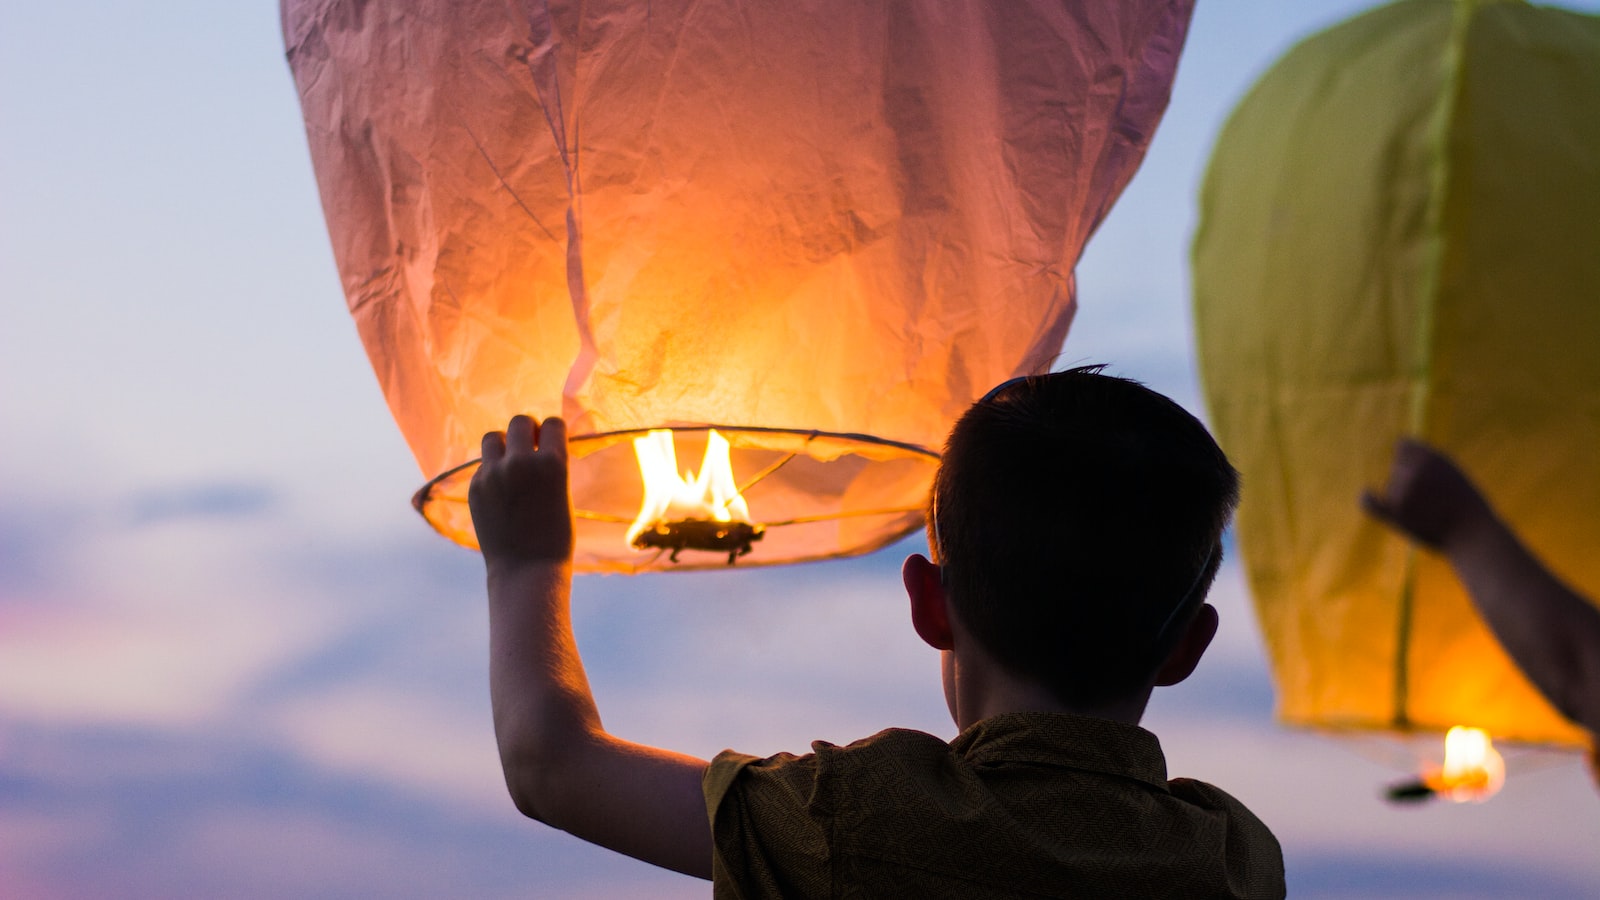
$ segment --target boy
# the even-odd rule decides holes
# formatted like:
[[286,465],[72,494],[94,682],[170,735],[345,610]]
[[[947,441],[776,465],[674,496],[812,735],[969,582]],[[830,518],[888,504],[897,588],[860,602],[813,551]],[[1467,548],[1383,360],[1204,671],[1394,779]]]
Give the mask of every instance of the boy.
[[1085,368],[1006,382],[966,412],[950,436],[935,483],[928,523],[933,560],[913,554],[902,570],[915,631],[941,653],[945,697],[961,734],[952,744],[919,732],[893,729],[843,748],[817,742],[814,754],[758,759],[726,751],[710,762],[614,738],[602,728],[572,637],[569,613],[571,538],[564,423],[516,417],[505,432],[487,434],[469,499],[489,576],[492,699],[497,739],[509,790],[521,812],[597,844],[713,882],[716,897],[1276,897],[1284,894],[1281,852],[1271,833],[1237,801],[1211,785],[1168,780],[1157,738],[1137,726],[1152,689],[1187,678],[1217,630],[1217,612],[1202,601],[1220,563],[1220,536],[1237,502],[1238,476],[1202,425],[1174,403],[1138,384]]

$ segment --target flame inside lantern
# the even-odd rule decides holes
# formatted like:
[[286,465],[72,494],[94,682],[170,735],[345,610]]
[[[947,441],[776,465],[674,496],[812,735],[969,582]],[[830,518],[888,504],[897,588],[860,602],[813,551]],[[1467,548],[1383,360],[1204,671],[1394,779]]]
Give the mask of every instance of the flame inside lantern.
[[679,476],[672,430],[656,429],[633,441],[644,487],[644,496],[638,516],[626,532],[626,542],[636,549],[670,549],[673,562],[684,548],[728,553],[729,563],[750,551],[752,541],[761,539],[763,528],[750,522],[748,507],[733,477],[729,442],[714,429],[710,429],[698,477],[690,470]]
[[1488,733],[1481,729],[1457,726],[1449,730],[1445,739],[1445,758],[1442,767],[1424,776],[1423,782],[1436,793],[1457,802],[1482,802],[1495,794],[1502,787],[1505,777],[1505,766],[1502,756],[1493,746]]

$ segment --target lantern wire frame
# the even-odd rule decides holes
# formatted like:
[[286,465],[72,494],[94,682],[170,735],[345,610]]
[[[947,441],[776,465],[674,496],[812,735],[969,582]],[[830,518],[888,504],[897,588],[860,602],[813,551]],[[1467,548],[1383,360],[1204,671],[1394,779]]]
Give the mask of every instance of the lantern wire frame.
[[[728,439],[738,469],[754,470],[737,481],[750,506],[752,520],[766,532],[759,549],[739,559],[739,566],[765,566],[858,555],[881,548],[923,527],[927,495],[940,454],[918,445],[861,434],[802,429],[698,424],[636,428],[576,435],[568,438],[575,526],[579,543],[574,565],[578,571],[627,573],[725,568],[730,564],[727,552],[692,553],[679,560],[668,559],[664,551],[631,548],[622,535],[637,515],[644,494],[631,440],[657,430],[672,430],[680,460],[697,458],[712,430]],[[468,486],[482,458],[464,462],[431,478],[413,496],[412,505],[434,529],[464,547],[478,548],[466,501]]]

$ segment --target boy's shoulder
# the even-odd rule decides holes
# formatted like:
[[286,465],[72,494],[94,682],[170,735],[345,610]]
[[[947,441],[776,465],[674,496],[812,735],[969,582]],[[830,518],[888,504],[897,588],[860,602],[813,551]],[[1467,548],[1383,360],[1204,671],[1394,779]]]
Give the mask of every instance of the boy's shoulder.
[[[1141,896],[1188,884],[1202,893],[1234,883],[1254,886],[1246,896],[1282,896],[1282,854],[1270,831],[1236,799],[1203,782],[1166,780],[1165,765],[1156,736],[1136,726],[1075,716],[1031,713],[999,716],[976,724],[949,743],[923,732],[893,728],[845,746],[817,742],[812,753],[758,759],[725,753],[712,763],[707,792],[720,867],[763,871],[796,867],[827,883],[839,878],[916,896],[1058,896],[1066,887],[1094,896]],[[713,779],[723,784],[713,799]]]

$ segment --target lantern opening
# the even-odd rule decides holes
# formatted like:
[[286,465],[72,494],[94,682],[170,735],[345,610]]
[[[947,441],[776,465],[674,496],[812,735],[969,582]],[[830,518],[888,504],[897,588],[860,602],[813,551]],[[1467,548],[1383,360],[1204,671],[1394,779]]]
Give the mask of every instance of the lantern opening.
[[698,478],[691,470],[679,476],[672,430],[658,428],[632,441],[645,491],[640,511],[624,537],[631,548],[671,550],[669,560],[676,563],[681,550],[689,549],[728,553],[728,565],[751,551],[753,542],[762,539],[765,527],[751,523],[747,504],[733,477],[729,442],[713,428],[709,431]]
[[[570,487],[578,546],[574,559],[575,572],[628,573],[726,568],[728,552],[746,566],[780,565],[870,552],[922,528],[928,488],[938,463],[938,453],[919,446],[866,435],[719,424],[667,425],[569,436]],[[433,476],[412,498],[413,507],[436,529],[466,547],[477,547],[467,500],[471,479],[480,461],[473,459]],[[668,512],[645,517],[639,530],[634,529],[647,505],[636,439],[649,438],[650,431],[663,431],[669,442],[651,451],[664,459],[644,465],[658,467],[674,481],[711,488],[712,502],[698,511],[668,502]],[[674,441],[687,456],[701,456],[714,443],[711,465],[702,460],[699,474],[679,479]],[[760,552],[744,553],[744,545],[761,540]],[[705,550],[673,560],[675,550]]]

